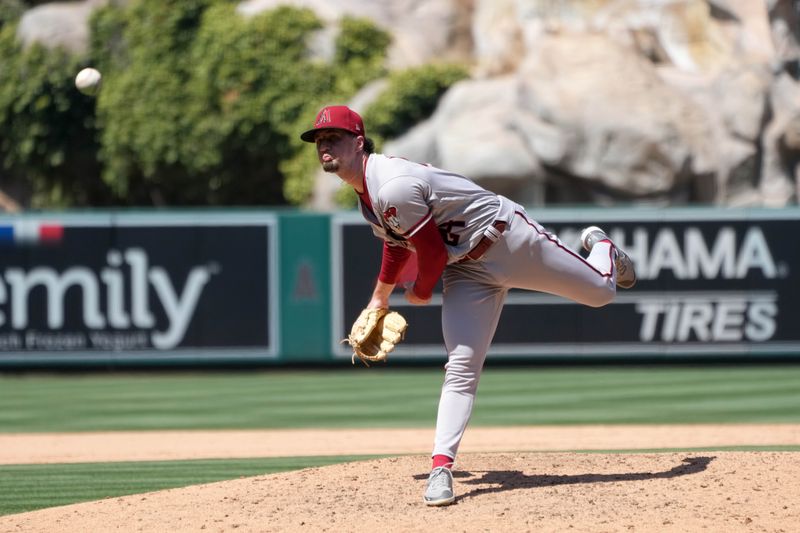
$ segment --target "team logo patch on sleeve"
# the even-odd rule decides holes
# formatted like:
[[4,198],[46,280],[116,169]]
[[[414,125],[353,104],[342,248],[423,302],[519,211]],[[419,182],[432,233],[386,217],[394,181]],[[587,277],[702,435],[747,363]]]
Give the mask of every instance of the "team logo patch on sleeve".
[[397,217],[397,209],[392,206],[383,212],[383,217],[386,223],[396,232],[400,232],[400,223]]

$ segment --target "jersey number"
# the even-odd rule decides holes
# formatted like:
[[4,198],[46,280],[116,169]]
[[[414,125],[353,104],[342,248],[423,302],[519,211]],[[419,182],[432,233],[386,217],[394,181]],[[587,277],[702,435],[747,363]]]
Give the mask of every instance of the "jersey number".
[[454,228],[461,228],[465,227],[465,221],[452,221],[452,220],[438,226],[439,231],[446,245],[457,246],[460,240],[460,236],[452,232]]

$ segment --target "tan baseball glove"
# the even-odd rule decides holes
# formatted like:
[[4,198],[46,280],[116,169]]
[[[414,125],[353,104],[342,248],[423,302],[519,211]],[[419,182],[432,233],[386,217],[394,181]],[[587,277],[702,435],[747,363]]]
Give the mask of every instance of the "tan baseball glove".
[[347,339],[341,341],[349,343],[353,350],[352,361],[354,365],[357,357],[368,367],[370,362],[386,361],[389,354],[403,338],[408,325],[404,317],[400,313],[383,309],[364,309],[353,325]]

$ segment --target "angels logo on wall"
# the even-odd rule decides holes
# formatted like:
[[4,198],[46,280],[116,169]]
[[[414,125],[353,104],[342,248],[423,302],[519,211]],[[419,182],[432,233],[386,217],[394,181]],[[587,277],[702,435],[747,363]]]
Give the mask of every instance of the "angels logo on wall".
[[393,231],[400,233],[400,222],[397,216],[397,209],[391,205],[387,210],[383,212],[383,217],[386,222]]

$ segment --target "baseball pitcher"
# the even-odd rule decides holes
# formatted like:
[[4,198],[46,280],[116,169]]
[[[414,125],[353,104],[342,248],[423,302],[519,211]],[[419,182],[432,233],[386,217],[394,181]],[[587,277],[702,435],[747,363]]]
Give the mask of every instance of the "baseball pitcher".
[[416,251],[417,278],[404,287],[406,301],[419,305],[428,304],[438,279],[443,278],[442,328],[448,359],[438,410],[431,470],[423,500],[428,506],[448,505],[455,500],[451,470],[471,414],[481,372],[508,290],[518,288],[554,294],[596,308],[612,302],[617,287],[630,288],[637,281],[632,260],[595,226],[583,230],[581,240],[589,254],[586,260],[569,249],[528,215],[521,205],[484,189],[466,177],[434,167],[375,153],[360,116],[346,106],[327,106],[318,113],[313,127],[300,135],[302,140],[316,144],[318,159],[324,170],[335,174],[358,194],[361,213],[384,244],[379,278],[365,310],[382,310],[378,315],[363,311],[350,337],[356,356],[363,331],[396,330],[369,342],[386,356],[405,330],[405,324],[390,328],[380,326],[380,317],[387,314],[389,298],[412,251]]

